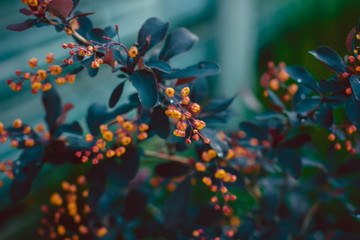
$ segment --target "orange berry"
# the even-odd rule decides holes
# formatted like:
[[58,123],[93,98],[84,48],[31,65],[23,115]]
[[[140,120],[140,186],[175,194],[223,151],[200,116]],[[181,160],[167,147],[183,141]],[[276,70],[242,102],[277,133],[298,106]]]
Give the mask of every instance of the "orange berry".
[[103,139],[104,139],[109,142],[112,141],[113,137],[113,133],[111,131],[107,131],[102,134]]
[[203,183],[208,186],[211,186],[212,182],[211,178],[207,177],[203,177],[202,180]]
[[285,82],[289,80],[290,76],[289,75],[285,70],[281,70],[278,74],[278,77],[281,82]]
[[106,156],[109,158],[113,157],[115,155],[115,151],[111,149],[110,149],[106,152]]
[[61,206],[63,202],[62,198],[61,197],[58,193],[53,193],[50,198],[50,203],[53,205]]
[[175,93],[175,90],[172,88],[166,88],[165,92],[168,97],[173,97]]
[[147,124],[143,123],[141,124],[140,124],[139,128],[138,126],[139,131],[144,132],[148,130],[149,128],[149,126]]
[[275,90],[273,91],[277,91],[280,87],[279,80],[277,79],[272,79],[269,81],[269,85],[270,89]]
[[130,137],[123,137],[122,139],[121,137],[121,141],[122,145],[126,146],[130,144],[132,140],[131,139]]
[[351,95],[352,94],[352,90],[349,86],[349,88],[346,88],[345,92],[347,95]]
[[91,135],[93,134],[88,133],[85,137],[87,142],[92,142],[94,139],[95,138]]
[[101,227],[101,228],[97,230],[97,236],[101,238],[102,237],[107,234],[107,228],[105,227]]
[[187,97],[188,96],[190,92],[190,88],[189,87],[185,87],[181,90],[181,94],[183,97]]
[[51,89],[52,88],[52,84],[50,83],[46,83],[42,84],[42,91],[47,91]]
[[19,144],[17,140],[12,140],[10,144],[11,147],[17,148]]
[[129,131],[133,131],[134,127],[133,123],[129,121],[127,121],[123,123],[122,127],[127,130]]
[[55,81],[58,85],[62,85],[66,83],[66,79],[63,77],[59,77],[55,79]]
[[71,84],[75,82],[76,76],[75,74],[66,74],[66,81],[70,83]]
[[33,139],[26,139],[25,142],[25,146],[30,147],[34,146],[35,143]]
[[196,170],[200,172],[202,172],[206,171],[206,167],[204,163],[198,162],[196,162],[195,165]]
[[195,113],[200,111],[201,109],[201,108],[197,103],[193,103],[192,105],[191,103],[191,111]]
[[222,169],[218,169],[215,174],[215,178],[222,179],[226,176],[226,172]]
[[148,136],[149,135],[145,132],[142,132],[137,136],[138,140],[145,140]]
[[187,95],[187,97],[185,97],[181,100],[181,104],[186,105],[188,105],[190,103],[190,99]]
[[31,68],[35,68],[37,66],[38,62],[39,61],[35,58],[31,58],[28,63]]
[[328,140],[330,141],[334,141],[336,138],[335,134],[331,133],[330,135],[329,133]]
[[53,64],[54,60],[54,54],[52,53],[48,53],[46,56],[46,62],[49,64]]
[[341,150],[341,147],[340,143],[335,143],[334,148],[337,150]]
[[34,7],[38,6],[38,1],[36,0],[28,0],[28,4],[32,7]]
[[86,226],[82,225],[81,225],[78,227],[79,233],[84,235],[88,234],[88,228]]
[[128,52],[129,56],[133,58],[137,56],[138,55],[138,51],[137,47],[133,46],[132,46]]
[[119,157],[126,152],[126,148],[123,146],[120,147],[115,150],[116,157],[117,156]]
[[51,65],[50,67],[49,65],[48,71],[54,76],[61,74],[63,69],[62,68],[61,66],[57,65]]
[[216,157],[217,156],[217,152],[215,150],[211,149],[208,151],[208,156],[212,159]]
[[13,127],[16,128],[21,128],[22,126],[22,121],[19,119],[15,119],[13,123]]

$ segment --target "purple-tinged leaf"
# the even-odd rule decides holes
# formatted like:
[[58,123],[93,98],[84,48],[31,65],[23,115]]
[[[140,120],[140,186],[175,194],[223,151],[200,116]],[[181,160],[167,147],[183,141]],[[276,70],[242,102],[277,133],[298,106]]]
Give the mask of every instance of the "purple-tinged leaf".
[[52,12],[54,15],[60,18],[66,19],[69,15],[73,9],[73,5],[74,5],[72,0],[53,0],[48,3],[48,11]]
[[91,15],[95,14],[95,12],[89,12],[85,13],[79,13],[71,17],[74,18],[79,18]]
[[155,106],[158,100],[158,90],[156,80],[152,72],[150,72],[146,70],[137,70],[131,75],[129,79],[132,84],[136,89],[139,95],[140,102],[147,108],[151,108]]
[[360,77],[355,75],[352,75],[350,78],[350,82],[352,90],[356,99],[356,100],[360,100]]
[[34,14],[34,13],[28,9],[27,8],[23,8],[19,10],[19,12],[27,16],[35,15]]
[[196,36],[188,30],[184,28],[178,28],[171,32],[168,36],[165,42],[165,44],[163,48],[160,53],[159,58],[165,61],[167,61],[173,57],[189,50],[193,47],[198,40],[198,37]]
[[166,163],[161,163],[156,166],[155,169],[155,174],[161,177],[168,178],[176,178],[181,177],[187,174],[191,171],[191,169],[189,165],[178,162],[164,162]]
[[140,47],[146,46],[147,42],[147,37],[150,36],[150,42],[147,48],[147,50],[151,49],[153,46],[160,42],[164,39],[169,27],[169,23],[162,20],[158,18],[153,17],[146,20],[144,24],[142,26],[139,32],[138,37],[138,42]]
[[347,49],[349,52],[349,53],[353,54],[354,46],[354,42],[353,42],[356,32],[356,28],[354,28],[356,27],[352,28],[347,37],[346,41],[346,45]]
[[312,140],[312,136],[308,134],[300,134],[292,138],[286,140],[282,142],[279,146],[280,148],[284,148],[297,149],[304,145]]
[[124,86],[125,82],[124,80],[123,82],[118,85],[113,91],[109,100],[109,107],[112,108],[116,105],[120,98],[123,91]]
[[322,90],[330,92],[345,92],[346,87],[347,89],[347,84],[343,83],[345,82],[340,82],[337,77],[337,76],[334,77],[327,80],[323,79],[319,81],[319,85]]
[[287,149],[279,149],[277,153],[278,162],[281,168],[285,171],[289,173],[293,178],[298,179],[300,178],[302,171],[302,162],[300,156],[295,152],[291,150]]
[[222,140],[217,134],[217,132],[212,129],[208,128],[204,128],[201,132],[205,138],[207,138],[211,140],[210,144],[209,144],[211,148],[215,150],[220,158],[224,158],[227,154],[229,149],[229,146],[227,142]]
[[294,65],[293,66],[289,66],[284,69],[290,76],[292,78],[298,82],[300,84],[312,90],[320,93],[320,89],[318,85],[313,77],[307,70],[302,67]]
[[88,108],[86,119],[88,127],[91,133],[95,135],[99,132],[99,127],[103,122],[106,117],[107,113],[107,108],[106,106],[95,103]]
[[34,19],[29,19],[22,23],[15,24],[11,24],[7,26],[7,29],[13,31],[19,31],[17,32],[23,31],[33,26],[33,24],[38,20]]
[[319,47],[317,50],[309,51],[310,55],[311,54],[317,59],[334,71],[338,73],[342,73],[346,71],[346,67],[345,64],[340,56],[332,49],[328,47],[322,46],[323,47]]
[[165,109],[164,109],[160,106],[157,107],[156,106],[151,114],[151,118],[150,125],[152,130],[160,137],[164,139],[168,137],[170,132],[170,124],[168,116],[165,113]]

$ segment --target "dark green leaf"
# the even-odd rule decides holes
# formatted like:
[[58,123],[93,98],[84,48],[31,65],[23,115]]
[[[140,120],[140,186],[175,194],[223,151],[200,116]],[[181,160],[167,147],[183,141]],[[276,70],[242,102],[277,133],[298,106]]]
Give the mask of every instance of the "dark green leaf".
[[237,95],[233,96],[235,97],[228,98],[224,98],[214,99],[212,100],[204,107],[202,112],[206,112],[207,113],[211,112],[212,113],[216,113],[224,111],[228,109]]
[[10,196],[11,202],[14,204],[18,202],[24,198],[30,193],[32,185],[32,179],[27,181],[21,182],[16,181],[18,180],[14,180],[11,185],[9,194]]
[[353,94],[352,96],[347,99],[345,103],[345,111],[348,118],[359,130],[360,128],[360,101],[356,100]]
[[341,57],[332,49],[328,47],[324,46],[321,46],[323,47],[319,47],[317,50],[309,51],[310,55],[311,54],[317,59],[323,63],[331,69],[338,73],[342,73],[346,71],[344,62],[343,61]]
[[239,128],[245,132],[248,139],[249,138],[255,138],[261,141],[263,140],[267,140],[268,139],[268,135],[264,128],[261,127],[256,125],[253,123],[248,121],[244,121],[239,124]]
[[286,109],[283,103],[273,91],[269,89],[267,89],[268,95],[269,93],[269,98],[275,106],[276,106],[282,110],[282,111]]
[[307,70],[302,67],[294,65],[295,66],[289,66],[284,69],[290,76],[292,78],[297,81],[297,82],[314,91],[319,92],[320,92],[319,86],[318,85],[313,77]]
[[106,43],[110,41],[102,38],[104,37],[102,36],[110,37],[103,29],[99,28],[94,28],[87,32],[87,39],[90,40],[100,43]]
[[119,100],[123,91],[124,86],[125,82],[124,80],[123,82],[118,85],[113,91],[109,100],[109,107],[111,108],[115,106]]
[[51,134],[55,134],[54,133],[56,129],[56,122],[59,116],[61,115],[62,111],[61,101],[60,97],[55,88],[51,88],[51,89],[47,91],[43,91],[42,97],[42,101],[46,112],[45,120],[46,120],[48,127],[49,130]]
[[296,107],[296,111],[301,113],[305,113],[310,111],[313,110],[319,106],[321,102],[321,98],[319,97],[313,97],[309,98],[306,98],[302,99],[297,103]]
[[170,132],[170,124],[168,116],[165,113],[165,109],[164,109],[160,106],[157,107],[153,109],[155,110],[151,113],[151,120],[150,124],[151,128],[159,137],[163,138],[167,138]]
[[165,61],[167,61],[172,58],[172,57],[187,51],[193,47],[198,40],[198,37],[193,34],[188,30],[184,28],[178,28],[171,32],[168,36],[165,42],[165,44],[163,48],[160,53],[159,58]]
[[322,127],[326,129],[330,128],[333,124],[334,120],[333,111],[333,109],[331,105],[325,102],[324,103],[323,102],[317,111],[316,110],[315,117],[316,119]]
[[207,138],[211,140],[210,147],[213,149],[217,152],[217,155],[221,158],[227,157],[226,156],[226,155],[229,149],[228,143],[220,139],[216,132],[216,131],[213,130],[209,128],[204,128],[201,132],[205,138]]
[[89,187],[89,194],[88,199],[89,205],[91,209],[96,209],[97,204],[100,198],[104,192],[106,188],[106,177],[103,164],[98,164],[100,165],[93,165],[88,172],[86,176],[90,186]]
[[194,77],[202,77],[214,75],[219,73],[220,69],[219,65],[213,62],[209,61],[203,61],[195,65],[193,65],[183,69],[175,69],[170,73],[165,73],[161,76],[165,79],[187,78]]
[[137,70],[131,75],[129,80],[136,89],[139,95],[139,98],[141,102],[145,107],[150,108],[154,107],[157,102],[158,98],[158,92],[156,80],[152,72],[150,72],[146,70]]
[[137,148],[133,147],[127,147],[125,154],[121,156],[121,164],[117,163],[114,158],[110,159],[106,159],[104,163],[104,168],[106,175],[112,182],[116,184],[120,187],[126,187],[129,183],[136,175],[139,169],[140,162],[140,158],[139,153]]
[[95,103],[88,108],[88,110],[86,118],[87,124],[91,133],[95,135],[99,132],[99,127],[103,122],[106,117],[107,113],[107,108],[106,106]]
[[190,204],[191,196],[191,178],[187,177],[177,188],[172,195],[169,200],[168,200],[164,209],[164,225],[165,229],[174,229],[186,223],[187,219],[187,212]]
[[172,67],[167,63],[163,61],[159,60],[152,60],[147,62],[146,61],[145,65],[150,68],[155,69],[156,69],[163,72],[168,73],[172,72]]
[[179,162],[164,162],[166,163],[161,163],[156,166],[155,168],[155,172],[158,176],[166,178],[175,178],[183,176],[189,173],[191,170],[190,166]]
[[164,39],[168,29],[169,25],[169,23],[162,20],[158,18],[153,17],[148,19],[147,19],[140,29],[138,36],[138,42],[140,47],[145,46],[147,41],[146,40],[147,37],[150,36],[150,43],[147,49],[148,50],[152,48],[155,45],[160,42]]
[[300,156],[295,152],[291,150],[287,149],[279,149],[277,153],[278,162],[280,166],[283,170],[288,172],[290,175],[296,179],[299,179],[301,175],[302,171],[302,162]]
[[352,90],[355,96],[356,100],[360,100],[360,77],[355,75],[352,75],[350,78],[350,82]]
[[97,74],[99,69],[97,68],[92,68],[91,66],[91,62],[94,60],[92,59],[94,58],[90,57],[86,59],[82,61],[81,60],[81,65],[86,69],[90,77],[95,77]]

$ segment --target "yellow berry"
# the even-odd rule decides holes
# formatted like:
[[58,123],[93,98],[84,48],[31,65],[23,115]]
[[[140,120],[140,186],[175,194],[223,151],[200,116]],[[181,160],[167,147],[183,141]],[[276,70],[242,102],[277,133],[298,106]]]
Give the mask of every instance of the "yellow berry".
[[190,92],[190,88],[189,87],[185,87],[181,90],[181,94],[183,97],[187,97],[188,96]]
[[137,47],[133,46],[132,46],[128,52],[129,56],[133,58],[137,56],[138,55],[138,51]]

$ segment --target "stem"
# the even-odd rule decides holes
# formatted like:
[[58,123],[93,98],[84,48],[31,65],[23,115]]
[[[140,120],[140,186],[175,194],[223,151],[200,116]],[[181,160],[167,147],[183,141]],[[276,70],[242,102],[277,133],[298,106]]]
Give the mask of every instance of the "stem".
[[311,207],[309,211],[306,215],[304,219],[303,224],[301,229],[301,233],[303,236],[306,232],[313,217],[315,213],[318,209],[320,205],[320,203],[318,200],[317,203],[316,201],[312,207]]
[[167,153],[162,153],[150,151],[144,151],[145,155],[149,157],[154,157],[163,159],[167,160],[180,162],[185,164],[189,164],[189,159],[184,157],[177,156],[171,155],[165,154]]

